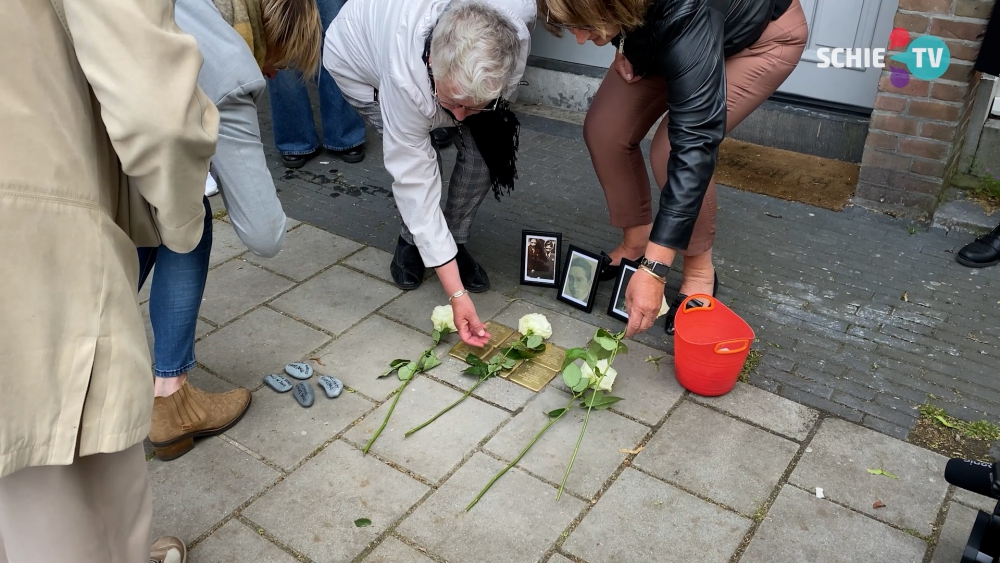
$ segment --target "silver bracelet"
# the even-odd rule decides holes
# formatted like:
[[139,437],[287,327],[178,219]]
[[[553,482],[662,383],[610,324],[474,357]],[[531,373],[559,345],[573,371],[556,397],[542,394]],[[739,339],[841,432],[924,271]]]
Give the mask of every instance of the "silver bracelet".
[[462,289],[449,297],[449,302],[450,302],[468,293],[465,289]]

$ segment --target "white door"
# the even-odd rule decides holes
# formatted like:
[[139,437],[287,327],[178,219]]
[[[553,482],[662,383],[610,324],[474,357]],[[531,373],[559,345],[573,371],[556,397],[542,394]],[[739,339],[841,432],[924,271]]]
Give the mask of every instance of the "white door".
[[870,109],[874,107],[878,84],[883,69],[877,68],[820,68],[816,65],[822,60],[816,55],[819,48],[886,48],[899,0],[801,0],[810,32],[806,48],[796,69],[779,90],[779,92]]

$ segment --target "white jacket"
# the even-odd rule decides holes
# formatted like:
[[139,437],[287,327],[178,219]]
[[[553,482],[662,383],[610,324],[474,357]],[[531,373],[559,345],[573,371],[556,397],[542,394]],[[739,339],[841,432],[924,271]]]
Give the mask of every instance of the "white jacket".
[[[464,0],[349,0],[328,29],[324,43],[323,64],[346,96],[364,102],[373,102],[377,88],[383,123],[384,165],[394,178],[392,187],[395,201],[404,222],[412,234],[425,265],[435,268],[455,258],[457,248],[440,207],[442,180],[429,133],[434,128],[454,126],[454,122],[435,101],[422,57],[426,35],[450,2]],[[523,74],[530,47],[530,30],[535,20],[535,0],[482,0],[500,10],[517,27],[521,46],[516,70],[504,96],[511,100]]]

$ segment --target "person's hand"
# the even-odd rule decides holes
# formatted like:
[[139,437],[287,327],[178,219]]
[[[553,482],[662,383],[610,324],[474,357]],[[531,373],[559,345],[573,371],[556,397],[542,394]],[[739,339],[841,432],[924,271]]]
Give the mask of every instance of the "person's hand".
[[630,337],[643,332],[651,327],[655,322],[660,311],[663,300],[664,284],[644,271],[637,271],[629,281],[626,292],[626,308],[628,315],[628,323],[625,336]]
[[635,76],[633,66],[621,52],[616,52],[613,66],[620,76],[628,83],[633,83],[638,81],[642,78],[639,76]]
[[486,330],[485,326],[481,323],[476,312],[474,304],[468,294],[466,294],[452,301],[452,305],[454,321],[460,337],[462,341],[471,346],[476,347],[481,347],[485,345],[491,336]]

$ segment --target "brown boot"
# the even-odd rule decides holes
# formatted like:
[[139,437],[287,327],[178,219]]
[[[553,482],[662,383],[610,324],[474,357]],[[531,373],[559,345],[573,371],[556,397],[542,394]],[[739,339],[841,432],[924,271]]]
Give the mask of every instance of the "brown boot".
[[248,410],[251,400],[249,389],[237,388],[224,393],[205,393],[186,382],[179,390],[167,397],[158,397],[154,399],[149,439],[154,449],[154,454],[163,461],[173,460],[191,450],[194,445],[194,438],[221,434],[236,424]]

